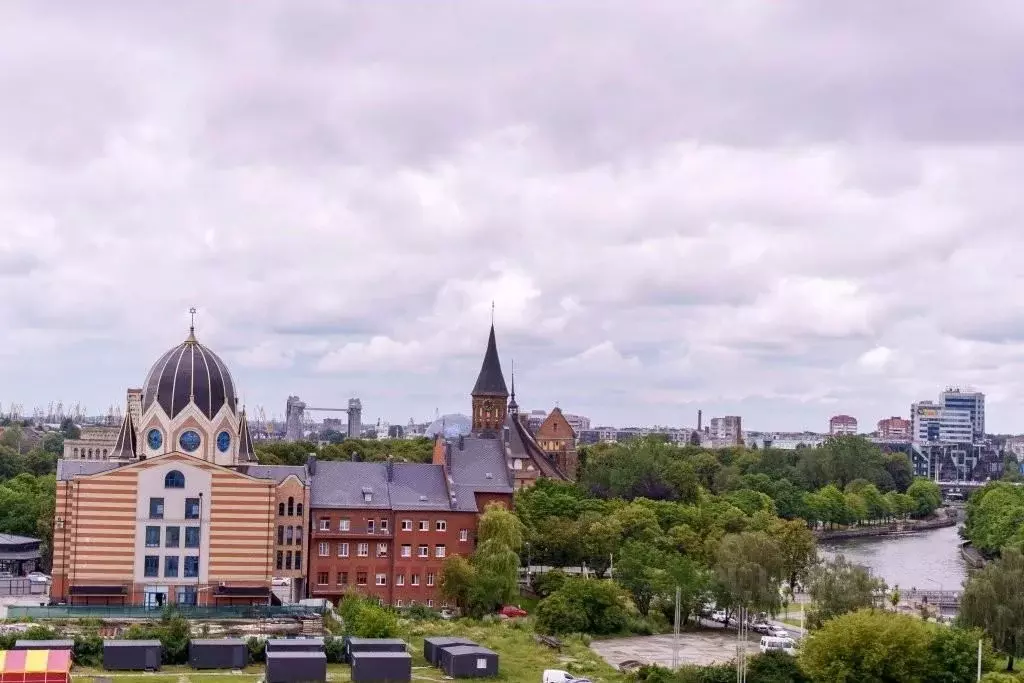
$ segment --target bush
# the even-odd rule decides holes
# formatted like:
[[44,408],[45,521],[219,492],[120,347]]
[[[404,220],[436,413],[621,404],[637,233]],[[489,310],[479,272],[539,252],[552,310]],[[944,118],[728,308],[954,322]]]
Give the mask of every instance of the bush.
[[623,632],[627,624],[624,595],[619,587],[611,581],[573,578],[566,581],[562,587],[540,602],[537,611],[537,625],[540,630],[553,634],[582,633],[601,635]]
[[553,593],[561,588],[569,577],[566,573],[557,569],[539,575],[534,580],[534,587],[536,592],[539,597],[544,598],[548,597]]
[[78,635],[74,639],[74,645],[72,654],[74,663],[80,666],[99,667],[102,663],[103,639],[96,631],[91,633]]
[[324,649],[327,661],[330,663],[341,663],[345,660],[343,658],[344,648],[344,642],[343,638],[338,638],[327,636],[324,642]]
[[795,657],[779,651],[773,651],[755,656],[748,661],[747,677],[750,683],[809,683],[809,679],[800,668]]
[[422,621],[439,619],[439,613],[425,605],[417,603],[405,610],[404,615],[409,619]]
[[264,663],[266,659],[266,641],[255,637],[251,637],[246,640],[249,656],[250,663]]
[[348,596],[342,600],[339,610],[344,621],[344,627],[346,635],[370,638],[383,638],[396,636],[398,626],[397,617],[393,611],[365,598],[354,596]]

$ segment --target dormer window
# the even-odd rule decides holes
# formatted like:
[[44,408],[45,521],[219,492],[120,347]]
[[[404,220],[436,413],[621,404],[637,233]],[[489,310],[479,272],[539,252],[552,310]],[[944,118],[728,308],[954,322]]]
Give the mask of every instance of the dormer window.
[[363,498],[364,502],[368,503],[372,502],[372,489],[365,486],[362,490]]

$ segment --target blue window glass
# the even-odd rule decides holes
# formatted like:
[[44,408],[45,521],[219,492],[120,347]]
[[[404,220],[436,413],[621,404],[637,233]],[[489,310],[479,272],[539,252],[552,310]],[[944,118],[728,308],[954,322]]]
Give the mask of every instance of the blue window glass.
[[176,556],[165,556],[164,577],[177,577],[179,569],[179,558]]
[[184,571],[183,576],[187,578],[194,578],[199,576],[199,558],[196,556],[186,556],[184,559]]
[[160,497],[161,498],[150,498],[149,507],[149,517],[152,519],[162,519],[164,516],[164,498]]
[[180,545],[180,528],[177,526],[168,526],[165,530],[165,547],[170,548],[178,548]]
[[155,577],[159,576],[159,556],[144,556],[144,576],[149,577]]
[[230,434],[226,431],[221,431],[217,437],[217,447],[220,452],[225,452],[229,449],[231,441]]
[[145,543],[146,547],[159,547],[160,543],[160,527],[156,526],[147,526],[145,532]]
[[150,448],[157,451],[162,445],[163,436],[160,430],[154,428],[149,431],[147,435],[147,441]]
[[185,527],[185,548],[196,548],[200,547],[200,531],[199,527]]
[[186,498],[185,503],[185,519],[199,519],[200,515],[200,498]]
[[197,592],[195,587],[187,586],[189,587],[182,587],[177,590],[176,601],[178,605],[187,605],[194,606],[197,602]]
[[179,444],[184,451],[189,453],[193,452],[199,448],[201,441],[199,434],[194,431],[190,430],[183,433],[179,438]]
[[166,488],[184,488],[185,484],[185,480],[184,476],[180,471],[172,470],[166,474],[164,484]]

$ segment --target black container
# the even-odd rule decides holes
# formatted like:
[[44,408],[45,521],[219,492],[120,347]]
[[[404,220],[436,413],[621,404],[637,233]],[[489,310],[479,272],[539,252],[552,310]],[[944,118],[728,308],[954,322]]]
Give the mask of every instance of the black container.
[[386,638],[363,638],[346,636],[343,641],[343,652],[342,657],[344,661],[350,662],[353,654],[357,652],[407,652],[407,644],[402,639]]
[[266,652],[324,652],[324,638],[275,638],[266,640]]
[[441,658],[441,648],[453,646],[467,645],[472,646],[477,644],[465,638],[436,636],[424,638],[423,654],[426,660],[433,666],[440,666]]
[[74,644],[74,640],[17,640],[12,650],[73,650]]
[[351,653],[351,677],[352,683],[407,683],[411,680],[412,658],[408,652],[380,651],[356,651]]
[[242,669],[248,664],[248,648],[244,640],[238,639],[196,639],[189,642],[189,665],[196,669]]
[[303,652],[299,651],[287,652],[277,651],[267,652],[265,678],[266,683],[319,683],[327,680],[327,664],[325,652]]
[[441,667],[445,674],[454,678],[489,677],[498,675],[498,654],[488,649],[477,646],[458,645],[441,648]]
[[105,640],[103,644],[103,669],[108,670],[156,670],[160,668],[162,648],[160,641],[154,640]]

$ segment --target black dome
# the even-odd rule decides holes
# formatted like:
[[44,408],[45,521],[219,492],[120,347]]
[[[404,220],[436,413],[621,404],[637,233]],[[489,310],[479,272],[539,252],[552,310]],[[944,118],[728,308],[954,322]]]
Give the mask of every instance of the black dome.
[[214,352],[196,341],[192,333],[186,341],[163,354],[149,372],[143,390],[143,410],[148,409],[155,400],[173,420],[190,402],[194,402],[205,415],[211,420],[226,403],[232,411],[237,411],[237,403],[233,381],[225,364]]

